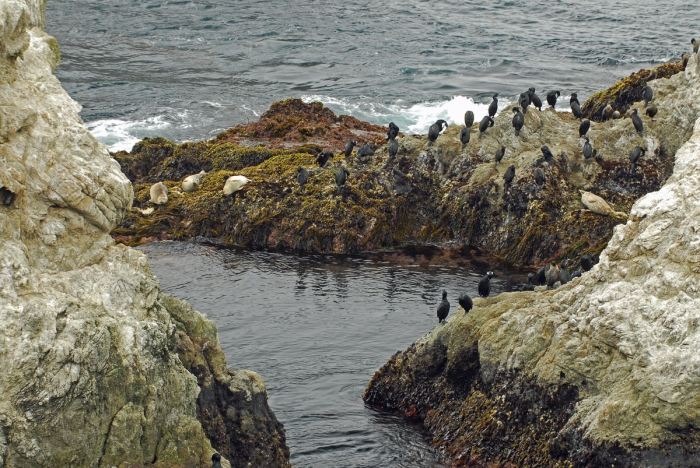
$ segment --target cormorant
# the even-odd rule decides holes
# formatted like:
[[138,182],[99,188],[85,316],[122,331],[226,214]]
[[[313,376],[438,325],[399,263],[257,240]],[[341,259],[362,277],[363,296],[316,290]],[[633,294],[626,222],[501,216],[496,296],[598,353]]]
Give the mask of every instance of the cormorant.
[[494,117],[497,111],[498,105],[498,93],[497,93],[493,95],[493,99],[489,106],[488,111],[489,118],[490,117]]
[[391,139],[388,149],[389,153],[389,157],[391,158],[395,157],[398,152],[399,146],[399,142],[395,139]]
[[473,303],[471,298],[466,293],[462,293],[459,298],[459,304],[464,310],[466,315],[473,307]]
[[560,270],[560,275],[559,279],[562,285],[566,284],[567,283],[571,280],[571,276],[566,266],[568,262],[565,258],[564,260],[561,261]]
[[333,157],[333,153],[331,151],[325,150],[320,152],[316,158],[316,161],[320,167],[324,167],[328,161],[329,159]]
[[356,146],[357,145],[357,141],[353,140],[351,140],[346,144],[344,152],[346,158],[350,156],[355,145]]
[[644,105],[645,109],[647,107],[649,102],[653,100],[654,93],[652,88],[648,85],[643,88],[643,93]]
[[365,156],[371,156],[375,154],[374,150],[371,144],[368,142],[363,145],[357,150],[356,155],[357,158],[361,158]]
[[387,139],[390,140],[395,139],[399,132],[399,127],[392,122],[391,123],[390,121],[389,126],[387,133]]
[[535,182],[536,180],[537,185],[542,186],[545,182],[545,176],[544,172],[540,167],[536,168],[534,173],[535,177]]
[[547,146],[542,146],[541,149],[542,154],[544,155],[545,159],[548,163],[553,164],[554,158],[554,156],[551,151]]
[[546,98],[549,105],[554,109],[557,101],[557,99],[560,95],[560,91],[551,91],[547,94]]
[[442,130],[448,126],[446,121],[440,119],[430,126],[428,136],[428,138],[431,145],[438,137]]
[[586,255],[583,255],[580,262],[581,266],[581,268],[585,271],[590,271],[594,265],[593,258],[588,254],[584,254]]
[[449,313],[450,305],[447,299],[447,291],[443,289],[442,294],[442,299],[438,307],[437,312],[437,316],[439,320],[439,323],[444,322]]
[[470,139],[470,128],[471,127],[467,126],[461,129],[460,139],[462,143],[462,150],[469,143]]
[[694,38],[691,39],[691,43],[693,46],[693,53],[697,53],[700,47],[700,42],[699,42]]
[[490,293],[490,281],[493,276],[493,272],[489,271],[483,276],[479,283],[478,288],[478,292],[481,297],[488,297]]
[[480,135],[478,136],[482,137],[483,133],[487,132],[486,131],[489,127],[493,127],[494,123],[493,119],[489,116],[485,116],[481,121],[479,127]]
[[533,274],[528,272],[527,281],[523,286],[523,291],[534,291],[535,286],[536,285],[532,284]]
[[587,132],[590,128],[591,124],[590,120],[586,119],[580,123],[579,130],[579,137],[585,136]]
[[542,103],[541,99],[535,94],[535,89],[536,88],[533,87],[529,88],[528,93],[531,104],[539,110],[541,111]]
[[469,110],[465,112],[464,120],[465,124],[465,126],[470,127],[473,125],[474,121],[474,113]]
[[638,114],[638,110],[635,108],[632,113],[631,116],[632,121],[635,128],[639,135],[642,136],[643,132],[643,122],[641,118]]
[[346,182],[347,178],[350,174],[349,170],[345,167],[341,167],[336,173],[336,182],[338,186],[338,188],[341,188]]
[[508,189],[514,178],[515,174],[515,165],[511,164],[506,170],[503,177],[505,181],[504,194]]
[[577,97],[577,93],[572,93],[571,95],[570,102],[570,106],[575,119],[581,119],[582,117],[581,109],[580,108],[580,104]]
[[512,124],[515,129],[515,135],[518,136],[524,124],[524,117],[520,110],[520,108],[516,106],[512,110],[514,114]]
[[297,170],[296,178],[300,186],[300,189],[303,189],[303,186],[307,183],[309,175],[308,171],[306,169],[299,166]]
[[654,118],[658,112],[658,110],[656,106],[652,103],[646,110],[646,115],[650,117],[652,122],[654,121]]
[[495,165],[497,165],[501,161],[505,154],[506,149],[503,145],[499,148],[498,148],[495,154]]
[[549,265],[545,265],[539,269],[535,276],[535,281],[541,286],[546,284],[546,275],[550,267]]
[[212,467],[210,468],[222,468],[222,466],[220,462],[221,458],[221,455],[217,453],[214,453],[212,456]]
[[590,142],[589,138],[587,136],[583,138],[585,138],[586,142],[583,147],[583,154],[585,158],[585,161],[588,162],[593,156],[593,147]]
[[523,92],[525,93],[521,93],[518,99],[518,102],[522,110],[522,113],[525,114],[527,113],[527,109],[530,103],[530,98],[528,92]]
[[637,162],[641,156],[645,155],[646,151],[645,149],[639,146],[635,146],[632,151],[631,151],[629,156],[631,164],[631,170],[629,171],[634,172],[636,165]]

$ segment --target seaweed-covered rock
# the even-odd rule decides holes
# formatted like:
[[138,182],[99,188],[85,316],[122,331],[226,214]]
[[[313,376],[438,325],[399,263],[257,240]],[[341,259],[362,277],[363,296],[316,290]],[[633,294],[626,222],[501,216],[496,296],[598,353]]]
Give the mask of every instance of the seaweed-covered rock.
[[[284,432],[267,405],[265,387],[258,375],[248,371],[228,371],[218,343],[215,325],[184,304],[163,295],[143,253],[115,243],[109,233],[132,206],[133,188],[105,147],[86,130],[78,114],[80,106],[67,95],[53,74],[59,56],[56,41],[43,31],[45,1],[0,1],[0,200],[0,465],[4,468],[45,467],[209,467],[215,450],[225,455],[223,466],[290,467]],[[154,166],[167,167],[169,157],[183,146],[166,151],[161,140],[148,159],[132,159],[132,174],[147,174]]]
[[[647,194],[632,206],[627,224],[618,226],[595,268],[554,291],[505,293],[494,298],[474,300],[474,308],[467,314],[460,308],[445,326],[441,324],[406,350],[393,356],[374,376],[363,396],[367,403],[423,421],[446,456],[458,466],[619,467],[700,467],[700,375],[696,358],[700,352],[700,292],[697,286],[700,279],[698,229],[700,208],[700,118],[692,126],[694,133],[676,154],[674,172],[660,191]],[[667,81],[677,87],[675,101],[661,100],[663,107],[700,105],[700,67],[694,55],[684,73]]]
[[[306,104],[294,99],[275,104],[258,122],[230,130],[209,141],[179,145],[160,139],[145,140],[130,152],[115,155],[134,182],[135,207],[113,233],[116,239],[132,245],[159,239],[184,239],[203,238],[245,246],[295,249],[301,251],[348,253],[429,244],[470,246],[514,265],[538,264],[553,258],[577,258],[586,253],[598,253],[604,248],[621,216],[605,216],[583,209],[579,189],[596,194],[610,203],[615,212],[627,213],[635,200],[651,191],[658,190],[671,172],[675,151],[688,137],[700,109],[682,99],[688,85],[682,73],[652,81],[659,113],[653,123],[644,115],[644,137],[637,135],[629,118],[593,124],[588,135],[597,155],[587,163],[582,153],[583,141],[578,138],[578,122],[568,113],[529,111],[519,138],[515,136],[509,111],[501,113],[483,137],[474,136],[465,149],[461,147],[459,126],[452,126],[431,145],[425,136],[400,136],[398,155],[390,159],[384,133],[377,127],[368,135],[367,124],[343,116],[338,117],[319,103]],[[351,136],[361,143],[375,141],[375,155],[346,157],[339,150],[323,169],[314,159],[320,149],[339,149]],[[315,137],[297,143],[293,127],[285,127],[290,133],[276,131],[273,124],[296,115],[308,121],[331,123]],[[182,176],[207,170],[202,189],[189,195],[178,189]],[[161,181],[169,187],[169,204],[151,209],[149,189],[155,181]],[[240,173],[252,181],[236,195],[226,198],[221,191],[227,177]],[[636,144],[647,149],[638,168],[631,172],[628,153]],[[515,178],[506,193],[502,174],[511,163],[516,167]],[[351,173],[341,190],[335,185],[335,172],[346,166]],[[299,165],[309,170],[309,179],[302,191],[295,178]],[[128,168],[140,166],[140,154],[148,161],[149,173],[135,173]],[[534,169],[544,168],[546,183],[541,187],[535,183]],[[493,155],[502,144],[507,148],[502,163],[496,166]],[[546,161],[539,149],[546,144],[554,153],[554,161]],[[373,136],[364,140],[354,134]]]

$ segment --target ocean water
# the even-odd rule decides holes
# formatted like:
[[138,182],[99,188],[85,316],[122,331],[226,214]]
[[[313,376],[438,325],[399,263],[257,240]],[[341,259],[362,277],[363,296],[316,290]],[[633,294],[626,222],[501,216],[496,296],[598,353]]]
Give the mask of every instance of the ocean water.
[[206,139],[234,125],[257,119],[274,101],[292,97],[321,101],[333,110],[381,125],[394,120],[404,131],[423,133],[438,117],[459,124],[468,108],[483,116],[494,92],[501,93],[501,107],[532,85],[543,99],[545,90],[561,89],[561,111],[568,108],[568,95],[574,91],[583,99],[631,72],[676,58],[690,50],[690,38],[699,34],[700,4],[677,1],[640,2],[635,0],[606,1],[526,0],[463,1],[391,0],[281,2],[241,0],[151,0],[49,0],[47,12],[47,29],[61,44],[62,60],[57,75],[71,96],[83,105],[82,117],[89,129],[113,150],[127,149],[144,136],[163,136],[178,141]]
[[[285,427],[294,467],[333,468],[387,467],[428,468],[444,466],[421,428],[409,425],[400,417],[371,409],[364,405],[361,396],[372,375],[393,353],[406,347],[437,325],[436,310],[444,287],[454,313],[460,293],[465,292],[476,298],[479,275],[471,268],[423,265],[399,265],[378,259],[288,255],[277,253],[222,249],[190,243],[163,242],[142,247],[164,291],[187,301],[217,323],[222,347],[231,368],[245,368],[258,371],[266,382],[270,405]],[[510,274],[498,272],[492,283],[492,294],[519,288],[521,283],[512,281]]]

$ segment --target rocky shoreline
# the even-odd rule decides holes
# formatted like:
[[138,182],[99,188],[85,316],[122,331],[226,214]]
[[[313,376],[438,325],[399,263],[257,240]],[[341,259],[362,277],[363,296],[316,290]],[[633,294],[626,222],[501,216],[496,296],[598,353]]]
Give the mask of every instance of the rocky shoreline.
[[[178,144],[160,138],[146,139],[135,145],[132,151],[114,154],[135,189],[134,207],[112,233],[116,240],[132,246],[160,239],[204,239],[252,248],[286,249],[301,252],[352,254],[420,246],[452,247],[475,250],[502,263],[521,267],[563,258],[576,259],[586,253],[599,254],[623,217],[601,215],[585,209],[580,200],[580,188],[605,198],[617,212],[628,213],[633,203],[643,195],[659,189],[672,172],[675,152],[690,134],[661,103],[675,97],[668,78],[683,69],[683,62],[672,62],[658,67],[652,84],[661,110],[653,122],[644,115],[645,135],[636,135],[630,118],[593,123],[588,135],[597,153],[593,161],[585,162],[578,133],[579,122],[569,114],[530,108],[520,138],[514,135],[509,107],[495,117],[495,125],[480,138],[475,124],[470,143],[462,150],[459,127],[453,125],[430,146],[425,136],[400,134],[398,156],[389,158],[386,142],[386,129],[333,113],[318,103],[305,104],[296,98],[274,104],[257,122],[235,127],[208,141]],[[644,69],[583,104],[584,112],[598,112],[599,100],[620,96],[619,110],[625,112],[651,73]],[[344,143],[352,138],[375,145],[373,157],[343,156]],[[233,174],[247,177],[251,182],[233,196],[225,196],[221,190],[226,179]],[[167,204],[150,204],[150,186],[160,181],[170,190]],[[183,177],[205,171],[199,191],[183,192],[180,185]],[[630,166],[629,152],[637,144],[647,152],[633,173]],[[324,169],[317,166],[315,158],[321,150],[333,150],[334,156]],[[503,175],[510,163],[516,166],[515,180],[505,194]],[[345,166],[351,173],[342,190],[335,185],[335,172]],[[309,169],[309,182],[300,190],[295,177],[298,166]],[[556,159],[548,165],[539,149],[548,144]],[[534,169],[544,168],[546,181],[542,188],[535,183]],[[502,143],[507,151],[500,165],[494,164],[494,154]]]
[[671,110],[680,134],[690,129],[693,136],[676,151],[673,173],[660,190],[646,195],[633,204],[627,223],[618,225],[594,269],[553,291],[504,293],[494,298],[474,300],[474,309],[467,314],[460,307],[445,325],[440,324],[406,350],[395,354],[374,376],[363,397],[368,404],[424,422],[444,456],[456,466],[639,467],[700,467],[700,416],[697,411],[700,383],[697,367],[700,293],[698,289],[698,244],[700,125],[696,110],[700,104],[700,65],[695,53],[684,72],[671,77],[666,84],[676,89],[656,105]]
[[269,408],[264,382],[254,371],[228,370],[215,325],[188,305],[162,293],[144,254],[113,241],[109,234],[132,206],[133,188],[107,150],[84,127],[78,113],[81,107],[65,93],[53,73],[61,57],[56,40],[43,31],[45,1],[0,2],[0,162],[0,375],[0,464],[3,468],[46,467],[211,467],[214,453],[221,453],[223,467],[291,467],[284,429]]

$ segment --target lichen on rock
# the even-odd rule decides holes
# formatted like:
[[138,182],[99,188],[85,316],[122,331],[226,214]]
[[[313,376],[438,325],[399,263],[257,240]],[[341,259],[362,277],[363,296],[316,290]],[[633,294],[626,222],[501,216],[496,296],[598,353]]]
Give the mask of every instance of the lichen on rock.
[[[633,205],[627,223],[616,226],[598,266],[554,291],[505,293],[492,298],[475,300],[473,310],[466,315],[462,309],[403,352],[397,353],[376,373],[363,396],[370,405],[399,412],[424,422],[446,457],[459,466],[539,466],[700,467],[700,415],[698,411],[700,379],[697,369],[700,298],[698,287],[698,236],[700,153],[700,119],[679,125],[679,132],[693,134],[676,153],[673,173],[659,190],[645,195]],[[700,66],[694,54],[683,73],[657,85],[676,89],[657,102],[663,109],[696,108],[700,103]]]
[[[109,234],[132,206],[133,188],[109,153],[84,127],[78,113],[81,107],[67,95],[51,72],[58,62],[56,41],[43,31],[45,1],[0,1],[0,196],[0,442],[0,467],[86,467],[209,467],[216,449],[228,455],[225,466],[290,466],[283,429],[267,406],[265,386],[257,375],[248,371],[229,372],[218,344],[215,325],[188,307],[162,295],[143,253],[115,243]],[[181,342],[200,343],[206,351],[188,350],[209,356],[222,406],[236,408],[248,418],[243,425],[239,416],[226,418],[228,441],[213,440],[198,398],[206,392],[200,390],[194,367],[187,367]]]

